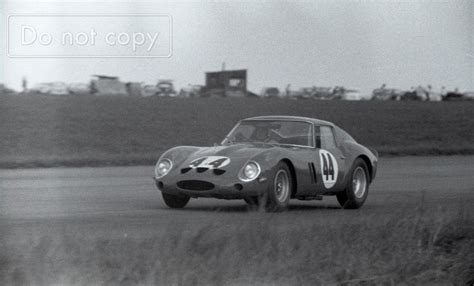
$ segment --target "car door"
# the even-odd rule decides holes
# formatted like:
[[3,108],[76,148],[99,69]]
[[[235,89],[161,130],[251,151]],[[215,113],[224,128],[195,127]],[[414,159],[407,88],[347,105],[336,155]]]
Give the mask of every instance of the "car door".
[[315,131],[316,153],[316,159],[315,157],[318,180],[318,192],[323,193],[338,191],[345,188],[343,180],[345,172],[345,157],[341,151],[337,146],[333,127],[328,125],[323,125],[319,126],[315,126]]

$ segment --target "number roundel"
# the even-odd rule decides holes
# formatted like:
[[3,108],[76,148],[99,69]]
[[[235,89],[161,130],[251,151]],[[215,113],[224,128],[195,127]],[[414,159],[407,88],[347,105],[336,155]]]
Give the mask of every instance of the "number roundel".
[[337,181],[338,171],[338,164],[334,156],[329,152],[325,150],[320,150],[321,173],[322,175],[323,182],[325,187],[328,189],[333,187]]
[[203,168],[214,169],[221,168],[228,165],[231,161],[230,158],[221,156],[206,156],[208,157],[203,157],[193,160],[189,165],[189,167],[194,168]]

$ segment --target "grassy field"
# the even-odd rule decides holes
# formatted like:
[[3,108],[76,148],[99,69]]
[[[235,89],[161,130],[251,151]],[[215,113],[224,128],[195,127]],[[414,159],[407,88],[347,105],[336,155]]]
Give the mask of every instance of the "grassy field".
[[413,155],[474,154],[474,102],[358,102],[302,100],[298,101],[277,99],[265,100],[248,98],[236,99],[217,98],[195,99],[108,97],[69,97],[0,95],[0,168],[46,166],[78,166],[152,164],[163,150],[178,145],[193,145],[204,146],[219,142],[239,119],[251,116],[272,114],[309,116],[332,121],[350,133],[361,143],[375,148],[383,155]]
[[148,237],[121,235],[117,237],[95,237],[66,224],[60,234],[44,228],[41,233],[10,233],[11,237],[0,236],[0,246],[4,249],[0,253],[0,285],[13,285],[145,285],[472,285],[474,281],[474,228],[472,222],[472,212],[466,207],[453,210],[424,208],[421,202],[417,208],[402,208],[385,216],[354,211],[349,215],[350,219],[335,221],[330,225],[326,221],[329,214],[321,213],[310,223],[291,223],[293,217],[280,214],[249,213],[233,224],[194,223],[190,221],[186,225],[170,223],[162,229],[150,230],[153,234]]

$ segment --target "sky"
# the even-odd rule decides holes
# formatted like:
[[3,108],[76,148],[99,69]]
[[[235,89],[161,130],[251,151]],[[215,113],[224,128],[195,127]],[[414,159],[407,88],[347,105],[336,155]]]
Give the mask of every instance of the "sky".
[[[458,88],[462,91],[474,90],[473,73],[474,45],[474,1],[293,1],[289,2],[273,1],[180,1],[176,2],[82,1],[1,1],[0,8],[2,19],[0,61],[0,81],[16,89],[21,89],[21,77],[26,77],[30,86],[42,82],[60,81],[71,82],[88,82],[93,74],[102,74],[118,76],[124,81],[135,81],[153,84],[160,78],[173,78],[178,88],[191,84],[204,84],[204,72],[221,70],[223,61],[226,69],[248,69],[248,89],[258,93],[264,86],[276,86],[283,90],[288,83],[294,89],[309,86],[343,86],[360,90],[365,94],[385,83],[389,87],[408,89],[412,86],[431,84],[436,90],[445,85],[448,89]],[[7,37],[5,28],[9,14],[50,14],[98,13],[103,14],[137,14],[148,13],[167,14],[172,16],[172,55],[168,58],[14,58],[8,56],[6,50]],[[124,21],[117,25],[127,31],[131,31],[139,26]],[[64,24],[48,25],[51,32],[59,31]],[[102,47],[100,52],[110,52]]]

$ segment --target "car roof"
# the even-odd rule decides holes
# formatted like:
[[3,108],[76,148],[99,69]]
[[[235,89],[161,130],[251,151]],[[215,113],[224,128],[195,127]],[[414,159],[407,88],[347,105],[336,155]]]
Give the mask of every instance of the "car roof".
[[293,121],[303,121],[312,123],[318,125],[327,125],[334,126],[334,124],[328,121],[326,121],[318,119],[306,117],[296,116],[288,116],[276,115],[273,115],[269,116],[260,116],[252,117],[244,119],[242,120],[272,120]]

